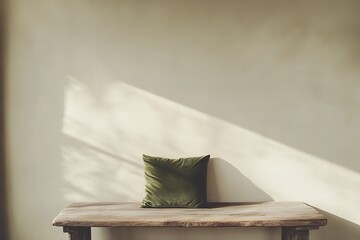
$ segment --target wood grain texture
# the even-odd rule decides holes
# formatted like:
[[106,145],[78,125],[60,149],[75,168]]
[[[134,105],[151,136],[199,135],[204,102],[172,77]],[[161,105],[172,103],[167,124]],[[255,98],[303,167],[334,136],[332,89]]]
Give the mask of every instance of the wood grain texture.
[[140,208],[140,203],[124,202],[119,203],[100,202],[96,203],[73,203],[62,211],[53,221],[53,226],[110,227],[214,227],[230,227],[253,226],[298,226],[321,226],[326,225],[326,218],[314,209],[306,204],[299,202],[269,202],[247,203],[211,203],[208,208]]

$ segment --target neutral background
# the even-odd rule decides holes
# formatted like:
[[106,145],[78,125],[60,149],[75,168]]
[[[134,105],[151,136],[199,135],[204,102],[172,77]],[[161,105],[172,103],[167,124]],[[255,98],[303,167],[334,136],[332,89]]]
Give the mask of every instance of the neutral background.
[[[328,226],[311,233],[311,239],[342,240],[360,239],[360,124],[360,1],[152,1],[86,0],[69,1],[57,0],[43,1],[39,0],[25,1],[6,1],[6,29],[5,100],[7,197],[10,240],[67,239],[60,228],[51,227],[52,220],[61,209],[72,201],[141,201],[144,192],[141,153],[172,157],[210,154],[214,157],[209,166],[209,199],[215,201],[297,200],[306,202],[317,208],[328,217]],[[240,239],[250,238],[262,240],[279,239],[279,229],[150,229],[94,230],[94,239]]]

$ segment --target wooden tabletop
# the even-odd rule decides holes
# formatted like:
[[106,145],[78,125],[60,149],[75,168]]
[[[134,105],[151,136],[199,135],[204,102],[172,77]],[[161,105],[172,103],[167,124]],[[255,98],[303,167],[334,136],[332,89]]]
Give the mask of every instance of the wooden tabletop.
[[213,203],[207,208],[140,208],[140,203],[126,202],[98,202],[96,203],[74,203],[64,209],[53,221],[53,226],[74,227],[165,227],[229,227],[252,226],[310,226],[316,227],[326,225],[327,221],[325,217],[307,204],[300,202],[269,202],[247,203]]

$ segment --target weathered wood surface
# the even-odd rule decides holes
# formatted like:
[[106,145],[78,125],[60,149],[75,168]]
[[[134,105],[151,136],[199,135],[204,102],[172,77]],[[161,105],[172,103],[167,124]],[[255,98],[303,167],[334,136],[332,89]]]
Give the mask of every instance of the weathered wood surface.
[[75,203],[64,209],[53,221],[53,226],[92,227],[197,227],[230,227],[253,226],[310,226],[314,227],[326,225],[327,220],[324,216],[308,205],[300,202],[270,202],[248,203],[212,203],[209,208],[141,208],[139,203],[124,202],[118,203],[108,203]]

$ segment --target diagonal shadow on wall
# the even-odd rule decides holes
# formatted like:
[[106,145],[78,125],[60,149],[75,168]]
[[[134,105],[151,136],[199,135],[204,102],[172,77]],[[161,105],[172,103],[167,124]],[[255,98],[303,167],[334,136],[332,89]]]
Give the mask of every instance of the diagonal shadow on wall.
[[[357,213],[359,193],[355,191],[360,185],[360,174],[320,158],[298,150],[238,126],[171,101],[116,80],[110,78],[99,87],[100,83],[93,85],[70,76],[65,96],[65,107],[63,131],[64,139],[63,177],[67,183],[74,186],[68,188],[65,197],[70,202],[86,196],[72,194],[78,188],[92,194],[90,200],[99,201],[103,200],[128,201],[140,201],[144,192],[144,181],[141,166],[141,154],[146,153],[151,155],[170,156],[190,156],[208,154],[221,157],[214,160],[209,166],[209,200],[218,201],[261,201],[273,199],[279,201],[303,201],[352,222],[344,225],[351,228],[359,222]],[[130,231],[110,231],[114,238],[119,234],[128,234],[130,238],[138,233]],[[337,227],[333,227],[325,230],[329,236]],[[103,194],[104,186],[110,189],[109,194]],[[130,188],[131,194],[123,196]],[[323,238],[321,230],[319,238]],[[94,171],[98,177],[94,178]],[[348,236],[353,237],[354,232]]]
[[255,185],[250,179],[246,177],[236,168],[232,165],[226,161],[220,158],[211,158],[209,162],[208,169],[208,201],[215,202],[229,202],[233,201],[238,202],[248,202],[265,201],[269,201],[273,200],[270,195],[265,192]]
[[337,216],[321,209],[315,207],[316,211],[317,210],[325,216],[327,217],[327,226],[323,227],[316,231],[310,231],[311,235],[311,238],[322,239],[326,240],[327,239],[336,239],[353,240],[360,239],[360,226]]

